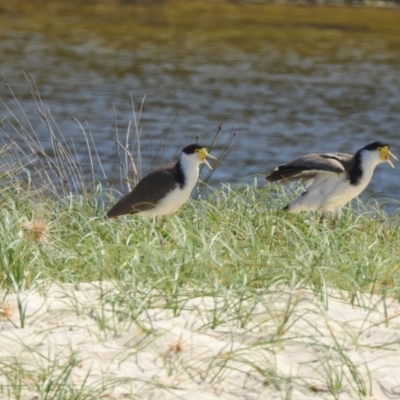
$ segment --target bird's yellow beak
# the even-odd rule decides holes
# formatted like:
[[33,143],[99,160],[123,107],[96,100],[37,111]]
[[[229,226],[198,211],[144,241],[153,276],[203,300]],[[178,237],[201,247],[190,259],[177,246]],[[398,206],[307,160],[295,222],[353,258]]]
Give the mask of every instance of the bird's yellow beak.
[[211,166],[208,162],[206,158],[210,158],[216,160],[216,158],[208,153],[206,148],[202,148],[198,150],[198,155],[200,162],[205,163],[211,170],[212,168]]
[[386,162],[393,168],[395,168],[393,164],[389,158],[389,156],[393,157],[396,160],[398,160],[390,151],[388,146],[384,146],[379,149],[381,159]]

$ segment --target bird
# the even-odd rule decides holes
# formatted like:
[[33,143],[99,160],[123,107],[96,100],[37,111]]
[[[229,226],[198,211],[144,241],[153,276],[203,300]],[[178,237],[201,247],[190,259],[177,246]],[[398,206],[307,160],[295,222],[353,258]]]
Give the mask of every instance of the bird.
[[336,219],[340,214],[341,208],[358,195],[366,188],[372,178],[375,167],[384,161],[394,168],[389,156],[397,159],[390,151],[390,146],[380,141],[375,141],[358,150],[354,155],[343,153],[316,153],[303,156],[285,164],[279,166],[264,178],[269,182],[278,182],[283,183],[298,180],[305,184],[306,190],[298,197],[283,209],[290,212],[314,211],[320,214],[320,223],[325,219],[327,213],[334,212]]
[[137,214],[143,216],[153,216],[158,217],[173,213],[179,209],[189,198],[198,180],[200,164],[204,163],[211,169],[212,169],[206,158],[217,159],[208,153],[206,148],[196,144],[191,144],[182,149],[180,158],[177,162],[169,164],[151,172],[142,179],[138,183],[132,191],[121,198],[106,214],[109,219],[128,214]]

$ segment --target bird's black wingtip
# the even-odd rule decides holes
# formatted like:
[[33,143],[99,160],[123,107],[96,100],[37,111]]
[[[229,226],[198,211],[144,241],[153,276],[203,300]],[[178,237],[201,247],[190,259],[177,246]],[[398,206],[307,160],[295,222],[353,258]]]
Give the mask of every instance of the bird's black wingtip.
[[274,182],[278,182],[282,180],[283,178],[283,177],[280,172],[276,171],[274,171],[272,172],[266,176],[265,175],[265,180],[271,183]]
[[109,209],[105,216],[108,219],[113,219],[121,215],[115,207],[118,203],[117,202],[114,206]]
[[105,216],[106,219],[113,219],[116,217],[114,216],[108,212],[107,212]]

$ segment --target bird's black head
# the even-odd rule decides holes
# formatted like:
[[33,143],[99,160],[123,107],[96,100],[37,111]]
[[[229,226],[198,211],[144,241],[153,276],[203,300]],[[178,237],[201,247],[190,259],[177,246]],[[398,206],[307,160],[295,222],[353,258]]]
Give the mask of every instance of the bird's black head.
[[390,164],[393,169],[395,167],[389,158],[389,156],[390,156],[397,160],[397,159],[390,151],[390,145],[379,141],[370,144],[359,150],[358,152],[361,156],[365,151],[368,151],[372,153],[376,152],[379,156],[379,162],[386,162]]
[[197,151],[203,148],[204,147],[198,144],[192,144],[187,146],[181,151],[184,153],[190,155],[188,154],[193,154]]
[[[181,162],[183,158],[188,160],[189,159],[197,165],[204,163],[211,169],[212,169],[206,158],[208,158],[217,159],[208,153],[206,148],[198,144],[192,144],[190,145],[185,147],[182,151],[181,158]],[[197,155],[197,157],[194,156]]]
[[389,148],[391,147],[387,144],[380,141],[377,141],[370,144],[369,144],[362,149],[362,150],[366,150],[370,151],[380,149],[378,148],[382,148],[386,147]]

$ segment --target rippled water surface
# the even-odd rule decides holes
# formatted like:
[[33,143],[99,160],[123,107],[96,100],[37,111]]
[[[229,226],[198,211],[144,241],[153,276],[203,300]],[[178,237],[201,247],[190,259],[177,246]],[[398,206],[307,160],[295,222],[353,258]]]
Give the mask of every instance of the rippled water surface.
[[[35,130],[45,141],[48,135],[34,114],[34,106],[24,72],[34,78],[42,98],[64,135],[73,140],[79,150],[86,147],[80,127],[70,118],[75,117],[93,133],[100,156],[108,176],[118,175],[115,118],[121,135],[125,133],[132,117],[131,96],[137,113],[144,102],[140,123],[142,138],[144,173],[161,162],[160,149],[167,143],[166,161],[172,160],[178,150],[199,134],[201,143],[208,145],[221,125],[217,148],[235,131],[237,147],[213,175],[211,184],[241,182],[253,174],[265,174],[279,164],[308,152],[353,152],[376,139],[390,142],[393,153],[400,156],[400,10],[260,4],[244,4],[201,2],[169,2],[137,3],[128,1],[90,2],[51,2],[24,2],[0,6],[0,71],[6,77],[22,107],[30,117]],[[400,163],[394,171],[387,165],[379,165],[366,195],[400,199]],[[0,85],[0,98],[13,110],[18,109],[6,85]],[[11,113],[1,104],[0,120]]]

